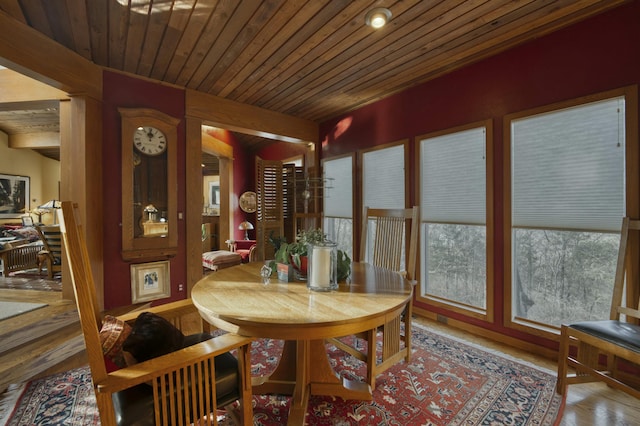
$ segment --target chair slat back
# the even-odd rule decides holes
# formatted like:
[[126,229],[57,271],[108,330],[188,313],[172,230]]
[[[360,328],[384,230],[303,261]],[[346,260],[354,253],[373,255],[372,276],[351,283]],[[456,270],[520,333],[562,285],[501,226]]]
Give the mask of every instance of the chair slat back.
[[49,251],[54,258],[60,259],[62,254],[62,239],[60,226],[56,225],[51,226],[38,226],[37,229],[39,232],[45,248],[45,250]]
[[[395,271],[406,273],[406,277],[411,280],[415,279],[415,270],[416,264],[419,211],[418,206],[412,208],[404,209],[384,209],[365,207],[363,214],[360,253],[360,260]],[[407,250],[407,237],[409,242]]]
[[65,200],[59,212],[60,224],[60,231],[66,252],[69,265],[69,273],[73,287],[78,311],[84,338],[92,376],[95,383],[100,382],[107,377],[107,373],[102,350],[99,333],[101,322],[100,311],[87,248],[77,204]]
[[[640,301],[636,300],[634,305],[633,301],[627,301],[626,306],[623,304],[625,293],[625,279],[628,268],[630,250],[629,239],[632,231],[637,234],[640,229],[640,220],[624,217],[622,223],[619,248],[613,292],[610,311],[610,319],[619,321],[621,313],[622,314],[636,318],[640,318],[640,310],[634,309]],[[631,292],[626,295],[631,297]]]

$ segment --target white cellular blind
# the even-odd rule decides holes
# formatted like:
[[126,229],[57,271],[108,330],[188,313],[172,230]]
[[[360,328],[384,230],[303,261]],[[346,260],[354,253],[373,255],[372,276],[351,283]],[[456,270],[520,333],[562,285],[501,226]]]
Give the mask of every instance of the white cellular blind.
[[484,127],[462,131],[425,139],[420,142],[421,158],[421,215],[423,221],[438,223],[452,223],[484,225],[486,221],[486,131]]
[[349,218],[353,218],[353,207],[352,203],[353,197],[353,185],[352,156],[331,160],[324,161],[323,165],[325,182],[325,189],[323,194],[324,208],[324,215],[328,217]]
[[511,123],[512,227],[548,228],[574,230],[618,231],[625,211],[625,155],[624,98],[620,97],[515,120]]
[[405,208],[405,189],[404,185],[405,179],[404,150],[404,144],[383,149],[367,152],[363,154],[363,206],[375,208]]

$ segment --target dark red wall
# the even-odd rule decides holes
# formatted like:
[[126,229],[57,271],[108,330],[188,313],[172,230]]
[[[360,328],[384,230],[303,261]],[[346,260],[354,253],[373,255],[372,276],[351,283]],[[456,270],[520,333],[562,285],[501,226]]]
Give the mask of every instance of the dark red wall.
[[[406,138],[410,139],[411,152],[415,152],[415,136],[491,118],[494,126],[494,168],[495,256],[495,322],[491,324],[421,303],[415,303],[420,307],[457,319],[550,347],[555,347],[553,343],[503,327],[503,220],[502,209],[504,194],[502,182],[503,154],[503,118],[506,114],[638,83],[640,82],[640,0],[495,56],[327,122],[320,124],[321,139],[327,139],[321,155],[326,158]],[[408,167],[412,183],[410,205],[416,204],[415,187],[419,176],[413,163]],[[344,120],[352,122],[338,137],[334,137],[336,127]]]
[[[184,91],[111,72],[104,72],[103,79],[103,140],[103,157],[104,183],[103,200],[105,208],[103,229],[104,233],[104,301],[106,309],[131,304],[130,264],[122,260],[121,253],[121,210],[121,129],[118,108],[122,107],[135,108],[153,108],[182,120],[178,127],[178,150],[177,154],[179,187],[184,187],[185,177],[185,125],[184,120],[185,110]],[[185,222],[181,219],[178,224],[178,255],[170,260],[171,286],[171,298],[164,301],[184,299],[186,292],[178,292],[178,285],[186,281],[185,246]],[[180,190],[177,199],[177,212],[185,212],[185,190]]]
[[[103,149],[104,191],[105,220],[103,226],[104,235],[105,289],[104,300],[106,309],[131,304],[130,271],[130,263],[123,261],[121,255],[121,138],[120,117],[118,111],[119,107],[138,108],[152,108],[182,120],[178,128],[178,212],[184,212],[186,208],[185,193],[185,94],[183,90],[143,80],[117,73],[105,71],[103,79],[104,100],[103,104],[104,142]],[[244,232],[236,229],[240,222],[248,220],[255,224],[255,214],[246,214],[238,208],[238,198],[241,193],[255,189],[254,168],[254,153],[245,149],[231,132],[225,130],[211,131],[214,137],[233,147],[233,201],[231,207],[234,225],[233,238],[238,239],[244,238]],[[185,221],[180,219],[178,226],[178,254],[170,260],[171,284],[171,297],[155,303],[184,299],[187,293],[178,291],[178,285],[186,283],[185,232]],[[297,155],[304,146],[291,144],[276,143],[264,153],[267,159],[279,159]],[[250,231],[250,237],[255,237],[254,231]]]
[[305,156],[307,152],[307,148],[306,144],[281,142],[277,142],[267,146],[258,152],[256,155],[265,160],[280,160],[301,155]]

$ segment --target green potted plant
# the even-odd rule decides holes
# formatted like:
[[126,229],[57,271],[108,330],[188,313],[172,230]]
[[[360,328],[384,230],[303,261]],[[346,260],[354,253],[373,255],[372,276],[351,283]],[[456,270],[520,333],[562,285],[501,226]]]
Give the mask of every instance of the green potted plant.
[[[275,263],[291,264],[300,279],[306,279],[308,259],[308,244],[314,244],[322,242],[326,240],[326,235],[319,229],[300,230],[296,237],[296,242],[288,243],[279,240],[280,245],[275,252]],[[351,269],[351,260],[348,255],[341,250],[337,250],[337,260],[338,280],[341,281],[345,279],[350,275]]]

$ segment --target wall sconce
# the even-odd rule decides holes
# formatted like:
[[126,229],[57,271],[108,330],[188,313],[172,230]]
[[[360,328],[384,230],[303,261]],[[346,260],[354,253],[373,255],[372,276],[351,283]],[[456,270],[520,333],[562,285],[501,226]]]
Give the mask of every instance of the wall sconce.
[[239,230],[244,230],[245,233],[244,238],[245,240],[249,240],[248,234],[248,230],[252,230],[255,228],[254,227],[251,222],[246,221],[242,221],[238,227]]
[[391,18],[392,14],[390,10],[385,8],[374,8],[368,12],[365,16],[365,21],[367,25],[375,29],[379,29],[386,25]]

